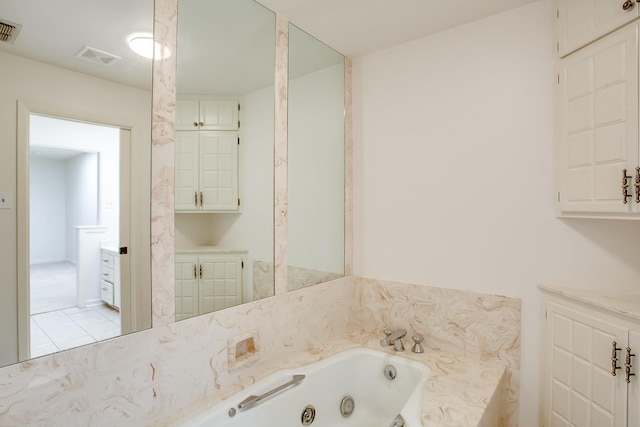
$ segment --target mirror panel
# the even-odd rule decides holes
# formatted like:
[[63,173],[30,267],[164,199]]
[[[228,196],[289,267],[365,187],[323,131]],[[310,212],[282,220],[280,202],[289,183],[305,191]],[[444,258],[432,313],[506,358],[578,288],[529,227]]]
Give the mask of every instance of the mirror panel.
[[[11,206],[0,211],[0,267],[4,275],[0,288],[3,297],[0,303],[0,366],[151,327],[149,203],[151,134],[151,60],[138,55],[129,49],[127,39],[132,33],[153,31],[153,0],[96,2],[65,0],[56,3],[55,7],[45,0],[0,1],[0,21],[15,27],[10,42],[0,42],[0,62],[3,66],[0,106],[0,172],[1,192],[10,195]],[[127,299],[117,303],[101,293],[102,275],[101,248],[114,252],[110,259],[122,268],[110,270],[109,283],[114,286],[116,276],[123,279],[117,296]],[[117,168],[120,158],[120,183],[128,183],[129,195],[125,197],[117,185],[106,186],[100,170]],[[100,125],[114,142],[98,143],[90,128]],[[71,213],[77,206],[72,200],[90,202],[91,214]],[[82,242],[88,249],[80,250],[75,245],[79,235],[89,238]],[[94,327],[105,319],[116,323],[116,327]],[[64,264],[65,269],[58,274],[48,269],[55,264]],[[129,231],[123,239],[123,215],[128,217]],[[43,293],[36,287],[37,276],[44,276]],[[127,255],[118,255],[118,248],[124,244],[128,249]],[[79,177],[86,171],[93,171],[91,180]],[[64,289],[69,289],[70,297],[60,302]],[[91,189],[76,184],[91,182]],[[64,173],[77,178],[64,180]]]
[[275,14],[252,0],[179,0],[178,9],[175,183],[176,321],[273,295],[273,195],[275,40]]
[[289,24],[288,134],[288,291],[343,277],[345,272],[344,229],[345,220],[344,123],[344,56],[294,25]]

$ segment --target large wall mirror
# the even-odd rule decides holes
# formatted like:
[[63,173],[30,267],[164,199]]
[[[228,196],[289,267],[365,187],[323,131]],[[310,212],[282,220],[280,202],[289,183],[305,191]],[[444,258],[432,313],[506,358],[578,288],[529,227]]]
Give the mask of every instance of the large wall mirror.
[[153,30],[153,0],[94,2],[67,0],[52,3],[44,0],[0,0],[0,62],[2,66],[0,109],[0,195],[5,202],[0,208],[0,294],[0,366],[151,327],[151,310],[149,206],[151,134],[151,86],[152,60],[133,52],[128,45],[129,41]]
[[176,320],[184,319],[273,295],[273,211],[275,59],[275,14],[252,0],[178,0],[176,136],[175,155],[175,206]]
[[344,56],[294,25],[290,23],[289,30],[288,133],[288,280],[287,287],[289,291],[342,277],[345,272],[345,142],[344,124],[345,112],[345,77]]

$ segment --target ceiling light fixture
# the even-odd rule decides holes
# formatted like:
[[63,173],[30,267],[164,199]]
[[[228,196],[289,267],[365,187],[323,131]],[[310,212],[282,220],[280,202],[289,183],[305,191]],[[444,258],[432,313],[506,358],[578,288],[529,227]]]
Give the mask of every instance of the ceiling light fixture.
[[153,40],[152,34],[148,33],[136,33],[129,36],[127,40],[131,50],[137,54],[145,58],[152,59],[154,58],[154,49],[155,51],[155,59],[163,59],[169,57],[171,54],[171,50],[167,47],[161,45]]

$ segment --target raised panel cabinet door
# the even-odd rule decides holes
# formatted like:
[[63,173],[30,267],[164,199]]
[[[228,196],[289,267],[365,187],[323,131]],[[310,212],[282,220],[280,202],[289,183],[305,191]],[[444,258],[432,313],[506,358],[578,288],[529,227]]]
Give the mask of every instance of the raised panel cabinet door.
[[218,100],[200,100],[200,121],[202,124],[199,130],[238,130],[238,101]]
[[237,305],[242,303],[242,275],[241,264],[242,260],[240,256],[230,255],[213,255],[209,256],[201,256],[200,261],[203,271],[200,288],[202,293],[202,297],[200,301],[202,313],[206,313],[219,310]]
[[[627,176],[634,176],[638,158],[638,25],[630,25],[559,61],[557,98],[558,130],[558,202],[560,212],[629,214],[639,212],[635,197],[623,198],[622,180],[623,170],[627,169]],[[632,177],[627,182],[629,195],[634,193]]]
[[558,54],[562,57],[613,31],[638,17],[640,6],[634,0],[588,0],[557,0]]
[[199,132],[176,132],[175,153],[175,210],[200,210],[199,199]]
[[[547,319],[551,342],[549,348],[552,356],[548,358],[550,365],[548,372],[551,377],[547,397],[545,415],[549,426],[559,425],[593,427],[622,427],[626,425],[626,384],[624,380],[624,350],[627,340],[627,329],[608,322],[550,302],[547,306]],[[615,370],[616,376],[612,375],[612,354],[618,356],[617,366],[621,368]],[[611,353],[616,347],[621,350]]]
[[194,100],[176,99],[176,130],[199,130],[199,100]]
[[203,210],[214,211],[238,211],[239,207],[238,198],[238,137],[236,133],[224,132],[202,132],[200,136],[200,188],[203,194],[201,205]]
[[198,258],[194,256],[176,254],[175,261],[175,320],[177,321],[189,318],[199,314],[198,270]]
[[[627,426],[640,426],[640,375],[638,358],[640,355],[640,331],[630,330],[628,343],[630,358],[630,371],[629,382],[627,386],[627,401],[628,407],[627,411],[628,421]],[[625,358],[627,357],[625,348]]]

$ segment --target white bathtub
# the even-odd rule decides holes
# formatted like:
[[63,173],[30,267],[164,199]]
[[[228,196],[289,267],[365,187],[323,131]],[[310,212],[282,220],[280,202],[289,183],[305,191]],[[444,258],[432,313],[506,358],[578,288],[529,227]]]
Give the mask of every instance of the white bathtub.
[[[241,392],[222,401],[210,409],[198,413],[177,425],[181,427],[291,427],[302,426],[303,410],[312,405],[316,413],[311,427],[389,427],[398,414],[405,420],[405,427],[421,426],[420,409],[424,384],[430,373],[429,368],[424,365],[386,352],[367,349],[356,349],[343,352],[306,366],[279,371],[254,384]],[[305,375],[304,379],[252,405],[239,409],[237,405],[251,395],[260,396],[277,387],[292,380],[294,375]],[[353,410],[350,416],[342,416],[342,409],[349,410],[348,400],[341,408],[341,404],[346,397],[353,398]],[[391,381],[384,376],[385,365],[392,365],[396,371],[396,377]],[[308,420],[312,411],[308,410],[304,413]],[[230,410],[235,413],[234,417],[229,415]]]

